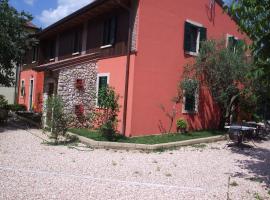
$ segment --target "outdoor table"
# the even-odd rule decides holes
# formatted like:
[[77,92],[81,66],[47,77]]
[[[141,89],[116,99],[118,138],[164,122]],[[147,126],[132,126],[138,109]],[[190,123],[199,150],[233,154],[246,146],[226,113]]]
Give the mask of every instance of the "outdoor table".
[[232,125],[230,126],[226,126],[223,128],[228,129],[229,129],[229,136],[231,140],[235,139],[235,135],[236,135],[238,144],[241,144],[243,140],[247,135],[251,131],[253,131],[257,129],[254,127],[238,125]]

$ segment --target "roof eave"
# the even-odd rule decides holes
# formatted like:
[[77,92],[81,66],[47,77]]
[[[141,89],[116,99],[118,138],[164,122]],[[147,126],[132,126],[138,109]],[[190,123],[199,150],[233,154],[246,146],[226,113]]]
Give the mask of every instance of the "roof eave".
[[93,2],[76,11],[69,15],[56,22],[44,29],[40,32],[39,31],[39,35],[42,35],[53,29],[59,25],[66,22],[75,17],[95,7],[102,4],[104,2],[108,0],[94,0]]

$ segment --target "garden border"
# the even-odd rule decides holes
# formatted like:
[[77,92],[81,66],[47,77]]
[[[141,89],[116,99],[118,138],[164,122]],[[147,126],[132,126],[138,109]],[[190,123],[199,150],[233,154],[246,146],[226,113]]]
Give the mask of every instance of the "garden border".
[[[94,148],[103,149],[111,149],[132,150],[144,150],[148,151],[163,150],[186,146],[194,145],[204,143],[211,143],[226,140],[226,136],[223,135],[203,138],[193,139],[182,141],[166,143],[156,144],[145,144],[127,143],[113,142],[101,141],[97,141],[69,132],[67,132],[67,134],[75,136],[79,139],[80,142],[86,145]],[[20,119],[25,121],[36,126],[36,127],[40,128],[40,125],[27,118],[23,117],[17,115]]]
[[150,151],[156,150],[165,149],[163,150],[174,148],[185,146],[194,145],[204,143],[211,143],[226,140],[226,136],[216,136],[204,138],[194,139],[176,142],[157,144],[150,144],[152,145],[146,144],[126,143],[101,141],[97,141],[69,132],[66,134],[77,136],[80,142],[86,145],[90,146],[94,148],[108,149],[112,149],[133,150],[152,150]]

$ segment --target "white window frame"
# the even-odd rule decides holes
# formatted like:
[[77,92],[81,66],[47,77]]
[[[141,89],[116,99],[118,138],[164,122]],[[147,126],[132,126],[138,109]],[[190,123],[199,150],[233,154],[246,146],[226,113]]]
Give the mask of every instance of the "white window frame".
[[[198,56],[199,52],[200,42],[200,32],[198,28],[197,32],[197,36],[196,47],[196,52],[189,51],[185,51],[185,53],[193,56]],[[197,27],[199,27],[203,28],[204,26],[201,24],[197,22],[187,19],[186,22],[187,22]]]
[[195,92],[195,109],[192,111],[185,110],[185,106],[186,100],[185,89],[183,92],[184,95],[183,96],[182,112],[184,114],[196,114],[198,113],[199,103],[199,90],[198,88]]
[[110,79],[110,73],[98,73],[97,77],[96,86],[96,107],[100,107],[98,105],[98,101],[99,87],[99,78],[102,77],[107,77],[107,85],[109,85]]
[[189,19],[186,19],[186,23],[187,22],[196,26],[199,27],[203,28],[204,27],[203,24],[197,22]]
[[35,82],[34,78],[31,78],[29,81],[29,99],[28,97],[29,101],[28,103],[29,107],[28,105],[29,109],[30,110],[31,110],[30,103],[30,98],[31,86],[31,82],[33,79],[33,86],[32,101],[32,105],[34,105],[34,96],[35,86]]
[[[19,90],[20,96],[22,99],[25,95],[25,79],[21,79],[20,88],[20,92]],[[21,95],[22,83],[23,81],[24,83],[24,96]]]

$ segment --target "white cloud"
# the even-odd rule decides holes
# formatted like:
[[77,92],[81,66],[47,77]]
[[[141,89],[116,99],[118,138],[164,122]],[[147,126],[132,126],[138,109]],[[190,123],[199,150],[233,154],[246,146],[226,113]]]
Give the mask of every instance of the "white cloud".
[[[37,18],[41,23],[45,27],[50,25],[68,15],[72,13],[86,5],[92,2],[94,0],[57,0],[57,7],[55,8],[51,8],[47,10],[43,10],[42,12]],[[30,1],[32,0],[28,0],[26,1]]]
[[25,3],[32,6],[34,4],[35,0],[24,0]]

